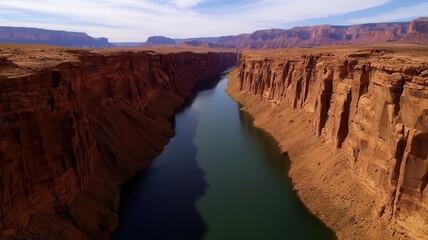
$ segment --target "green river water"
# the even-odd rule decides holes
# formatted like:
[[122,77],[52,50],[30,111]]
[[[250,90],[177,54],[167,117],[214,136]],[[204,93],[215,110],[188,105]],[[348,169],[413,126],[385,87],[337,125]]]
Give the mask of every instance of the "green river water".
[[292,189],[291,181],[287,174],[289,163],[287,156],[281,154],[272,137],[253,126],[251,116],[239,110],[239,104],[229,97],[225,91],[228,79],[223,74],[197,85],[194,97],[181,110],[177,112],[173,121],[176,134],[159,157],[154,160],[152,166],[123,187],[121,225],[111,238],[116,239],[187,239],[228,240],[335,239],[335,234],[305,208]]

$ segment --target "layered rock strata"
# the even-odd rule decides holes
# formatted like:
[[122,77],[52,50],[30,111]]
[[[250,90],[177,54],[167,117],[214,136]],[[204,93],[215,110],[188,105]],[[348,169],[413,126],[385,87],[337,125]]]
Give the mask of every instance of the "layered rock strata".
[[256,31],[250,34],[242,34],[234,36],[227,36],[221,37],[209,45],[212,47],[227,47],[243,49],[263,49],[284,48],[307,47],[312,47],[330,45],[367,45],[393,43],[424,44],[428,44],[428,18],[418,18],[410,22],[382,23],[372,23],[347,26],[319,25],[315,26],[295,27],[288,29],[269,29]]
[[148,167],[151,159],[161,152],[168,140],[174,133],[167,118],[173,114],[175,108],[181,105],[185,99],[191,96],[191,90],[195,82],[213,75],[236,62],[236,54],[232,52],[178,52],[170,53],[110,51],[105,52],[42,50],[31,53],[32,58],[41,52],[48,57],[50,51],[60,56],[72,56],[59,61],[47,61],[46,67],[38,60],[36,69],[32,68],[31,59],[17,56],[23,51],[10,50],[2,62],[6,63],[1,67],[0,89],[0,239],[21,239],[27,237],[47,239],[108,239],[119,222],[115,213],[119,199],[119,184],[139,171]]
[[93,48],[108,48],[113,46],[105,37],[97,38],[92,37],[85,33],[79,32],[72,32],[53,30],[40,29],[36,28],[14,27],[0,26],[0,42],[3,43],[28,44],[44,44],[58,46],[80,47]]
[[238,69],[231,76],[228,93],[243,104],[245,109],[255,116],[255,125],[265,129],[277,139],[282,149],[290,154],[292,165],[290,174],[300,195],[308,207],[337,231],[339,238],[350,239],[376,239],[403,238],[428,239],[428,192],[426,188],[428,176],[428,51],[426,47],[404,48],[371,48],[363,49],[349,48],[267,51],[247,51],[240,54]]

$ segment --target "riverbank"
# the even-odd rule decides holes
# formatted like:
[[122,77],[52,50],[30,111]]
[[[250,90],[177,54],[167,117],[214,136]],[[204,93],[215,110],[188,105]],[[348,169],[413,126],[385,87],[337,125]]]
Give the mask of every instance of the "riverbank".
[[[389,193],[389,187],[380,187],[381,184],[387,185],[389,181],[378,175],[371,181],[371,173],[367,173],[374,161],[369,162],[366,170],[360,170],[366,150],[360,149],[360,160],[354,163],[349,153],[356,134],[365,133],[354,133],[352,129],[344,134],[338,124],[354,124],[360,121],[353,101],[359,99],[368,90],[367,97],[378,97],[379,93],[371,95],[373,91],[378,91],[375,83],[359,93],[359,97],[352,95],[354,100],[350,103],[349,120],[337,120],[347,110],[339,105],[346,103],[346,98],[340,96],[343,86],[337,84],[342,81],[348,84],[350,80],[338,80],[349,77],[342,65],[347,55],[355,54],[359,61],[370,55],[370,50],[338,48],[333,51],[327,49],[303,50],[286,50],[282,53],[278,51],[251,51],[241,53],[239,67],[229,74],[230,80],[227,90],[228,94],[243,105],[242,110],[249,112],[254,118],[254,125],[263,129],[275,138],[282,151],[290,156],[291,166],[289,174],[293,181],[294,188],[306,206],[336,232],[339,239],[401,239],[409,237],[418,238],[424,237],[424,224],[415,218],[417,224],[406,223],[406,216],[410,210],[401,213],[395,212],[396,216],[392,216],[391,207],[384,198],[384,191]],[[360,70],[352,70],[348,65],[348,70],[353,72],[354,79],[366,75]],[[422,55],[415,55],[413,65],[418,67],[418,57]],[[381,64],[382,54],[377,54],[377,64]],[[368,120],[365,132],[371,129],[370,122],[375,120]],[[382,165],[376,168],[387,174],[388,168],[384,171]],[[333,95],[328,86],[329,80],[333,86]],[[424,206],[424,200],[415,200],[419,205]],[[367,67],[368,72],[378,68],[372,63],[372,70]],[[403,208],[409,208],[398,200],[398,204]],[[422,220],[424,211],[422,207],[420,211]],[[376,51],[383,51],[391,53],[389,49]],[[360,102],[360,114],[363,110]],[[419,104],[426,104],[423,99]],[[362,77],[361,84],[366,81]],[[371,77],[376,80],[376,75]],[[406,231],[403,227],[409,227]],[[322,78],[324,83],[320,84]],[[389,162],[387,158],[383,160]],[[417,212],[414,216],[419,216]]]
[[[374,204],[369,192],[364,189],[352,175],[344,156],[341,151],[334,152],[325,145],[325,138],[310,135],[312,115],[293,111],[281,106],[274,106],[269,102],[260,100],[258,96],[239,91],[239,83],[237,79],[238,69],[229,74],[230,79],[227,90],[229,95],[244,106],[242,110],[247,112],[254,117],[254,125],[264,130],[275,138],[282,152],[288,155],[291,163],[290,169],[288,173],[293,183],[293,188],[306,206],[324,222],[335,231],[339,239],[388,239],[391,235],[386,224],[373,220],[371,214]],[[277,116],[286,116],[285,120]],[[341,157],[341,161],[335,161]]]
[[[257,240],[261,239],[272,240],[287,238],[292,239],[305,239],[330,240],[335,239],[334,233],[304,207],[292,188],[291,180],[286,174],[289,164],[287,157],[281,153],[272,137],[252,125],[252,119],[250,115],[239,110],[239,104],[228,96],[224,90],[228,79],[222,74],[210,84],[198,91],[188,104],[175,115],[175,135],[160,156],[156,158],[150,168],[141,175],[123,204],[124,213],[122,223],[112,239],[178,239],[199,240],[238,239]],[[211,83],[204,81],[196,85]]]

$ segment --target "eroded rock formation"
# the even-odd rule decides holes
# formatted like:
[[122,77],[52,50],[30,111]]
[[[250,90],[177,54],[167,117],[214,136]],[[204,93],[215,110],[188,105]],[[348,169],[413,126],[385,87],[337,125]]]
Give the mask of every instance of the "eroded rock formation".
[[383,44],[396,42],[418,44],[428,44],[428,38],[427,36],[428,32],[427,26],[428,18],[418,18],[411,22],[387,23],[375,23],[346,26],[320,25],[316,26],[296,27],[289,29],[271,29],[255,31],[251,34],[242,34],[234,36],[230,36],[220,37],[215,43],[220,47],[227,47],[243,49],[265,49],[282,48],[305,47],[312,47],[328,45],[360,45]]
[[35,28],[13,27],[0,26],[0,42],[3,43],[35,44],[43,44],[59,46],[81,47],[96,48],[106,48],[114,46],[109,43],[108,39],[104,37],[98,38],[94,38],[85,33],[79,32],[72,32],[52,30],[41,29]]
[[428,42],[428,17],[423,17],[425,18],[420,18],[416,19],[410,23],[409,29],[407,34],[399,41],[402,43],[408,43],[427,44]]
[[[149,165],[150,160],[160,153],[173,133],[168,119],[173,113],[174,109],[182,104],[185,99],[191,96],[191,90],[195,82],[217,73],[226,67],[236,64],[236,55],[232,52],[184,52],[166,53],[144,52],[103,52],[40,50],[46,52],[59,52],[60,56],[73,55],[75,60],[66,59],[59,64],[54,62],[37,70],[29,69],[31,59],[15,57],[20,54],[15,51],[8,55],[11,60],[4,59],[0,60],[9,70],[6,75],[1,73],[0,85],[0,238],[22,239],[28,236],[45,239],[108,239],[119,222],[115,213],[118,206],[119,194],[118,186],[125,180]],[[33,51],[30,56],[38,56]]]
[[[319,145],[331,150],[325,152],[329,157],[316,155],[307,162],[319,162],[312,170],[307,169],[306,175],[319,174],[320,178],[313,180],[312,185],[307,191],[312,191],[319,187],[323,192],[320,196],[329,195],[329,201],[336,202],[335,197],[339,195],[339,185],[346,184],[353,175],[369,194],[375,205],[370,208],[371,214],[363,213],[360,219],[382,219],[391,223],[393,234],[401,227],[411,238],[424,239],[428,238],[428,193],[426,189],[428,174],[428,48],[372,48],[364,49],[338,48],[331,50],[313,49],[315,50],[250,51],[241,53],[239,59],[238,76],[233,79],[229,91],[231,95],[243,103],[246,109],[256,117],[256,125],[266,129],[277,139],[282,147],[286,149],[292,145],[304,145],[290,154],[291,158],[306,155]],[[289,128],[288,132],[292,132],[296,121],[308,128],[287,137],[299,139],[294,142],[281,136],[281,130]],[[327,220],[337,213],[326,212],[327,207],[320,210],[319,215],[338,232],[344,229]],[[355,213],[360,206],[354,201],[349,207],[351,222],[344,225],[352,225],[360,220]],[[336,178],[340,173],[330,173],[337,165],[341,165],[343,160],[347,162],[340,171],[346,172],[341,179]],[[341,197],[340,201],[352,200],[353,192]],[[330,169],[321,174],[323,164],[331,164]],[[319,139],[311,145],[304,144],[314,138]],[[309,204],[316,213],[319,206]],[[330,174],[331,181],[323,181]],[[294,181],[298,185],[300,180],[298,176]],[[332,186],[329,194],[327,186]],[[386,239],[392,236],[381,236]]]
[[176,44],[175,40],[167,37],[161,36],[150,36],[147,40],[145,44],[148,45],[171,45]]

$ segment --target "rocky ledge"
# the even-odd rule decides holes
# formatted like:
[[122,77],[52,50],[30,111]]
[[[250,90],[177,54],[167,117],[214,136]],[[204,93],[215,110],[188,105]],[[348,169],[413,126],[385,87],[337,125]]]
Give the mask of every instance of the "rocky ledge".
[[427,46],[415,47],[395,47],[345,48],[331,48],[264,51],[245,51],[240,53],[238,67],[232,74],[228,89],[229,94],[243,104],[243,109],[251,113],[255,118],[254,124],[264,129],[275,137],[283,151],[289,154],[292,164],[290,174],[293,180],[295,189],[307,206],[337,232],[339,239],[399,239],[403,238],[428,239],[428,192],[426,188],[428,177],[428,52]]
[[90,51],[49,48],[17,48],[8,46],[0,48],[0,239],[92,239],[109,239],[112,231],[117,227],[118,218],[115,212],[119,203],[119,185],[139,171],[148,167],[151,160],[162,151],[163,147],[174,133],[167,118],[190,96],[194,83],[210,76],[236,63],[236,54],[232,52],[210,52],[206,51],[190,52],[175,50],[171,52],[125,51],[116,50],[106,51]]

